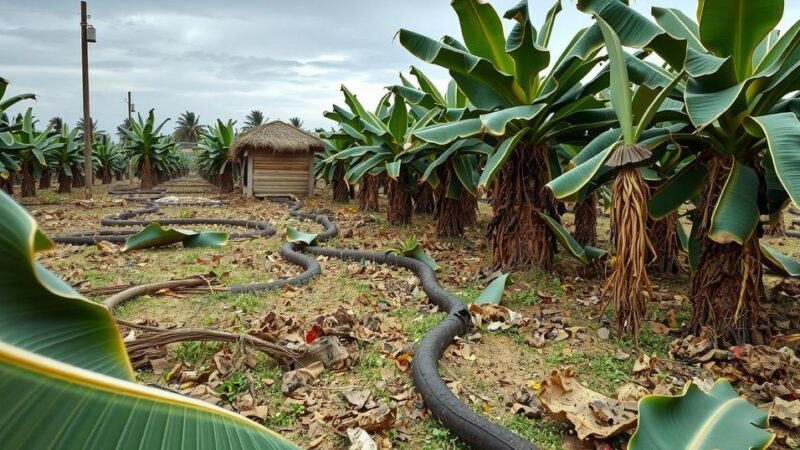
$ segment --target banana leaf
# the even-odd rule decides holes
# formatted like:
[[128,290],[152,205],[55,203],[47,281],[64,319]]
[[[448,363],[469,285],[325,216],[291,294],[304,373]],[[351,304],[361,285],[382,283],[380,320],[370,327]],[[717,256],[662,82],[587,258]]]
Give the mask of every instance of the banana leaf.
[[287,227],[285,237],[288,242],[296,243],[300,243],[308,245],[316,245],[318,238],[318,234],[312,233],[302,232],[294,229],[290,227]]
[[162,228],[160,224],[156,222],[152,222],[139,232],[129,237],[122,251],[127,251],[159,247],[179,243],[183,243],[184,247],[190,248],[223,246],[227,244],[228,240],[228,234],[223,232],[211,232],[207,231],[199,232],[181,229],[168,229]]
[[727,379],[719,379],[708,393],[703,392],[695,383],[689,383],[681,395],[675,396],[647,395],[639,401],[639,412],[638,427],[628,444],[628,450],[707,449],[763,449],[769,446],[776,436],[766,430],[768,423],[768,415],[741,398],[731,386]]

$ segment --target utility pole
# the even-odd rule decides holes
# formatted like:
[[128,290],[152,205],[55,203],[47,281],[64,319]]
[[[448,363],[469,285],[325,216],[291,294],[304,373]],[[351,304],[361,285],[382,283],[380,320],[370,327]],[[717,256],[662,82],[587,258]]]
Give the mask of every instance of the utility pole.
[[[88,40],[87,32],[89,25],[87,21],[87,5],[86,1],[81,1],[81,45],[82,67],[83,101],[84,141],[84,159],[85,181],[85,196],[88,200],[92,198],[93,175],[92,170],[92,122],[90,114],[89,91],[88,64]],[[94,36],[92,36],[92,42],[94,42]]]
[[[131,91],[127,91],[127,114],[128,120],[126,124],[126,128],[130,129],[130,126],[132,119],[133,106],[131,98]],[[128,173],[129,182],[133,184],[134,170],[131,158],[129,160],[128,164],[129,168]],[[127,144],[128,137],[126,137],[125,139]]]

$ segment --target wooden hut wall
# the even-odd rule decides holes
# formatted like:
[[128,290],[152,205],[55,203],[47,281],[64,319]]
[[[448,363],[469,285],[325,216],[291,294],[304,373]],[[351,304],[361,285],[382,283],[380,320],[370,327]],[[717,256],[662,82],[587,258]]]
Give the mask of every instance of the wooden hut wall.
[[305,153],[272,153],[255,151],[250,153],[253,159],[252,168],[253,172],[252,183],[253,195],[258,196],[276,196],[289,194],[299,196],[306,196],[310,193],[309,180],[313,170],[313,154]]

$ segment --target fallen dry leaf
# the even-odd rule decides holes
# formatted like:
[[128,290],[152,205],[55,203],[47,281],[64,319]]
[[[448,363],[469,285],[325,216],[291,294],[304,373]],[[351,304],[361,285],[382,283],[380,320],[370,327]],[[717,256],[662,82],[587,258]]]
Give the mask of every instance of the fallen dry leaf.
[[558,421],[573,424],[578,437],[582,439],[591,436],[601,439],[605,439],[635,427],[637,415],[637,408],[635,403],[623,403],[587,388],[579,383],[571,370],[567,369],[563,372],[553,370],[550,380],[544,382],[539,395],[539,400],[551,416]]

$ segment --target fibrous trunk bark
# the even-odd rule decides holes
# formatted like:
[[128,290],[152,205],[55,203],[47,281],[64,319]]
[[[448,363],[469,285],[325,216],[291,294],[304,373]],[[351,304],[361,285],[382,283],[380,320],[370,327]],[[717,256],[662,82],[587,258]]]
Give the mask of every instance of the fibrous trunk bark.
[[612,221],[616,228],[615,249],[612,272],[606,283],[603,294],[609,294],[615,308],[617,330],[622,335],[631,335],[637,342],[641,323],[646,309],[645,291],[653,298],[652,288],[645,265],[653,251],[647,232],[647,203],[649,196],[649,189],[636,168],[631,166],[622,168],[615,178],[612,188]]
[[118,182],[123,180],[123,172],[116,172],[115,175],[115,180],[118,181]]
[[389,184],[387,218],[388,224],[397,226],[410,224],[412,220],[413,208],[412,196],[405,187],[404,178],[402,171],[397,180],[390,179]]
[[152,189],[154,186],[154,175],[150,160],[147,156],[142,159],[142,163],[140,167],[140,189]]
[[72,183],[72,179],[68,176],[60,169],[58,172],[58,185],[59,183],[58,193],[71,193]]
[[547,161],[547,147],[519,145],[510,156],[495,179],[492,187],[494,216],[488,226],[488,236],[492,244],[494,266],[505,271],[521,268],[536,267],[546,271],[551,269],[554,255],[554,237],[546,223],[539,216],[540,212],[556,218],[555,203],[551,193],[546,187],[549,177]]
[[713,211],[733,165],[727,158],[716,156],[707,163],[708,172],[708,182],[702,196],[697,228],[693,233],[698,242],[699,250],[698,267],[691,279],[691,297],[693,304],[693,314],[690,326],[692,332],[698,334],[705,328],[709,328],[720,341],[732,344],[750,343],[757,344],[767,344],[771,335],[768,319],[761,303],[764,293],[762,274],[762,256],[759,243],[759,229],[742,245],[735,243],[718,243],[708,237]]
[[477,224],[478,210],[478,198],[471,194],[467,193],[462,193],[460,200],[461,202],[461,209],[464,215],[464,224],[468,226]]
[[234,188],[233,177],[232,171],[231,164],[228,164],[223,172],[220,177],[219,181],[220,191],[223,193],[228,193],[233,192]]
[[347,203],[350,198],[350,188],[345,180],[345,168],[344,163],[337,163],[334,169],[333,177],[332,181],[333,201],[340,203]]
[[433,214],[436,206],[436,203],[434,197],[434,191],[432,187],[429,183],[425,182],[418,187],[418,190],[414,198],[415,208],[414,212],[418,214]]
[[34,176],[33,169],[33,163],[30,161],[24,161],[21,166],[21,172],[22,176],[20,188],[20,194],[22,198],[29,197],[36,197],[36,180]]
[[51,187],[51,179],[52,179],[50,170],[44,169],[42,173],[41,177],[39,181],[39,188],[42,189],[47,189]]
[[648,269],[654,273],[674,274],[680,272],[681,268],[678,256],[679,252],[678,226],[681,226],[678,221],[678,212],[676,211],[658,220],[648,219],[648,233],[655,252],[654,258],[648,264]]
[[598,218],[597,197],[595,193],[591,193],[581,202],[576,204],[574,209],[575,223],[574,237],[577,242],[583,246],[597,246],[597,222]]
[[379,211],[378,190],[378,178],[373,175],[367,174],[361,179],[360,188],[358,196],[359,200],[359,209],[362,211]]
[[14,191],[14,173],[10,173],[8,177],[4,178],[0,177],[0,186],[4,192],[9,195],[13,195]]
[[110,184],[112,180],[112,175],[109,167],[104,167],[102,173],[102,184]]
[[73,169],[72,187],[84,187],[85,185],[85,177],[77,171],[78,170]]

